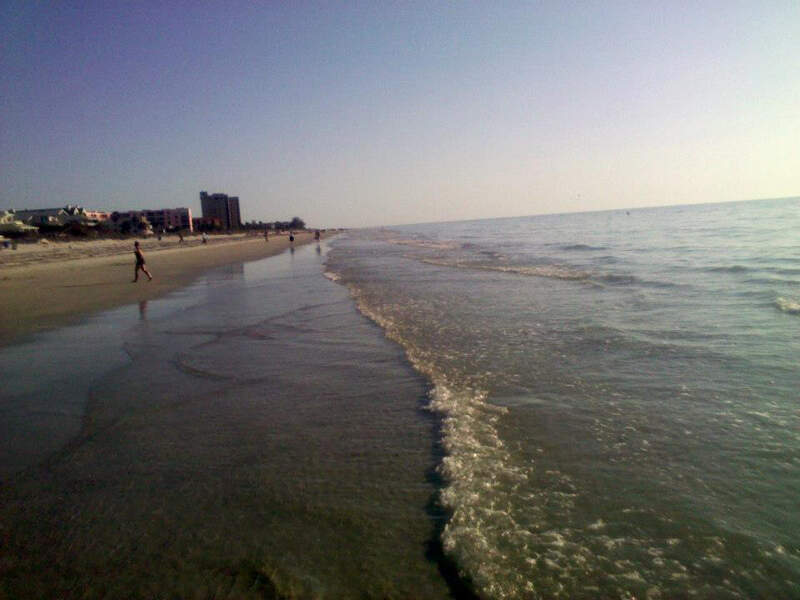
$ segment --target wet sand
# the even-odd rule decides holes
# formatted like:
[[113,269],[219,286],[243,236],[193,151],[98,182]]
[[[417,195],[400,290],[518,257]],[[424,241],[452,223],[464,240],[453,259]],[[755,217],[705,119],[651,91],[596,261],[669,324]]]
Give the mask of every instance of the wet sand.
[[60,328],[0,350],[0,421],[0,599],[211,598],[235,600],[329,598],[463,598],[450,592],[439,537],[444,515],[436,506],[438,453],[433,416],[425,410],[427,385],[405,360],[401,349],[356,310],[348,289],[323,277],[328,247],[311,245],[267,259],[224,266],[198,277],[193,284],[151,304],[145,312],[132,305],[90,316],[75,327]]
[[[254,260],[280,253],[289,247],[288,235],[271,235],[267,243],[262,236],[238,234],[232,235],[210,236],[208,244],[202,244],[199,237],[187,237],[181,244],[176,237],[154,238],[140,241],[153,280],[149,281],[141,272],[138,283],[132,283],[134,274],[133,239],[60,242],[45,244],[20,245],[18,250],[0,250],[0,345],[8,344],[27,334],[75,322],[87,314],[124,305],[153,299],[188,284],[204,272],[226,264]],[[302,232],[295,235],[295,246],[313,241],[313,232]]]

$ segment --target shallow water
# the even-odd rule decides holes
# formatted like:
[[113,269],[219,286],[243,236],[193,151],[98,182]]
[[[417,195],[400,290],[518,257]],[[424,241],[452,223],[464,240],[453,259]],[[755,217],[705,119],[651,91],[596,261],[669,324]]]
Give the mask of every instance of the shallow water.
[[800,299],[800,200],[786,200],[396,227],[356,233],[338,242],[327,264],[332,277],[348,287],[361,309],[404,348],[411,363],[434,384],[429,407],[443,419],[443,501],[453,513],[443,533],[444,548],[485,597],[745,598],[800,597],[800,448],[798,303]]
[[379,329],[356,312],[346,290],[321,276],[325,250],[307,246],[291,253],[214,272],[169,299],[100,315],[79,326],[47,334],[0,352],[5,376],[15,383],[0,394],[4,430],[14,434],[3,442],[15,452],[4,454],[1,514],[4,531],[1,589],[11,598],[99,597],[271,597],[274,593],[294,597],[447,597],[449,591],[436,556],[436,516],[429,506],[434,496],[434,419],[422,410],[427,384],[403,361],[401,349],[386,341]]

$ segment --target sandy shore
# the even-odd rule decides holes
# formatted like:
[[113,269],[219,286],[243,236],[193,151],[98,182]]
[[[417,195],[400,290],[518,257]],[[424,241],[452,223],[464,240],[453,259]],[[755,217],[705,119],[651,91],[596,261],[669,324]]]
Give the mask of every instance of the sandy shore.
[[[271,235],[267,243],[263,236],[233,235],[210,236],[208,244],[202,244],[199,237],[187,237],[183,243],[173,236],[139,240],[153,279],[149,281],[141,274],[137,283],[132,283],[134,271],[133,240],[75,241],[20,245],[17,250],[5,249],[0,251],[0,345],[5,345],[28,333],[74,322],[86,314],[155,298],[188,284],[204,272],[226,264],[254,260],[282,252],[289,246],[288,235]],[[302,232],[295,235],[295,245],[313,241],[313,233]]]

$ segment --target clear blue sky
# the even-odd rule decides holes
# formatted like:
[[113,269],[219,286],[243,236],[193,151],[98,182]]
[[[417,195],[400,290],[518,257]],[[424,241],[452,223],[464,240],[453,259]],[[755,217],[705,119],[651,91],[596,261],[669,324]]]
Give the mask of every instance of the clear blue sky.
[[798,195],[800,191],[800,2],[678,2],[273,2],[26,2],[0,2],[0,209],[76,204],[106,210],[188,206],[199,212],[199,190],[240,195],[244,219],[282,220],[298,215],[314,226],[361,226]]

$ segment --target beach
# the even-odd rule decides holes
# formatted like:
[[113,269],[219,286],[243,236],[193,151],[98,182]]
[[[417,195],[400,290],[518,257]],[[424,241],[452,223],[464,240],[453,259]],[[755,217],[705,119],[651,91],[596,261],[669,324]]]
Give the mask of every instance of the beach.
[[[126,304],[152,300],[188,284],[204,272],[220,266],[271,256],[284,251],[289,245],[288,233],[272,234],[266,243],[262,235],[210,235],[205,245],[199,236],[186,236],[182,243],[177,236],[151,237],[139,241],[153,279],[149,281],[142,273],[136,285],[132,283],[134,266],[133,247],[134,239],[77,240],[18,245],[17,250],[7,249],[0,250],[0,345],[9,343],[25,334],[73,322],[88,314]],[[297,232],[294,244],[298,246],[313,241],[314,232]]]
[[352,2],[28,2],[10,0],[0,8],[0,455],[0,600],[800,600],[800,109],[800,2]]
[[[799,597],[800,525],[795,507],[800,484],[796,310],[800,286],[795,239],[798,198],[713,205],[499,219],[359,230],[261,259],[225,263],[152,300],[122,299],[117,307],[70,317],[71,325],[38,331],[0,348],[0,598],[484,598],[511,599],[684,598]],[[169,253],[209,258],[214,248],[159,252],[143,247],[155,277],[166,271]],[[141,291],[157,282],[128,283],[134,257],[118,254],[120,285]],[[256,240],[229,243],[247,249]]]
[[[423,409],[427,384],[403,359],[402,351],[356,310],[346,289],[323,276],[328,241],[256,260],[231,262],[198,276],[191,284],[154,300],[130,303],[86,316],[72,325],[41,331],[0,350],[0,519],[4,552],[0,556],[0,598],[131,598],[154,597],[207,598],[447,598],[451,593],[437,533],[443,516],[435,510],[435,420]],[[165,266],[145,251],[154,273]],[[133,264],[125,256],[125,276]]]

